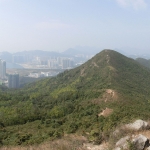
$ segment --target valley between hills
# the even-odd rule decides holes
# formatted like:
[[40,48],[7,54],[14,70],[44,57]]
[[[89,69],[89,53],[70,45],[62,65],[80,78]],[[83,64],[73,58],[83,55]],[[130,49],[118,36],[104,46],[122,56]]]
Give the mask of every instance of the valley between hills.
[[[97,145],[111,143],[111,140],[117,142],[123,135],[131,133],[136,134],[138,132],[142,134],[144,130],[134,132],[130,130],[125,130],[120,127],[140,119],[146,120],[149,125],[150,113],[150,69],[141,64],[135,60],[127,57],[113,50],[103,50],[85,63],[79,67],[69,70],[67,70],[59,74],[55,77],[43,79],[26,85],[25,87],[17,90],[12,89],[10,90],[3,86],[0,87],[0,145],[2,150],[12,147],[12,149],[43,149],[51,149],[53,150],[58,149],[62,150],[73,149],[88,149],[87,147],[83,147],[84,143],[91,143]],[[116,129],[121,129],[118,137],[112,137],[112,135]],[[134,145],[129,142],[130,146],[130,150],[134,150]],[[145,130],[149,133],[149,128]]]

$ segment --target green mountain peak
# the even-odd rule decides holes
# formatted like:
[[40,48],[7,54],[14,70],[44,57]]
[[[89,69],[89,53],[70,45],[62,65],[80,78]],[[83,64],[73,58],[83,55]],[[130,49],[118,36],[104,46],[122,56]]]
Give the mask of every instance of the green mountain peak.
[[19,145],[24,144],[28,145],[42,142],[47,139],[51,140],[62,137],[66,134],[74,133],[86,136],[91,141],[95,141],[99,143],[103,141],[107,141],[108,137],[110,137],[110,132],[121,123],[126,123],[135,119],[150,119],[150,109],[149,105],[150,95],[150,70],[142,66],[134,60],[112,50],[103,50],[81,66],[71,70],[67,70],[55,77],[44,79],[28,85],[25,88],[18,91],[0,91],[0,115],[1,134],[0,139],[2,145]]

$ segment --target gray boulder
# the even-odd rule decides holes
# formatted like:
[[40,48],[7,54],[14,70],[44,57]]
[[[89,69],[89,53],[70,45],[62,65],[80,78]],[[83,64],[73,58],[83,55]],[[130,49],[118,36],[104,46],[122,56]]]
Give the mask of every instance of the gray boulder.
[[127,149],[128,147],[128,141],[131,139],[129,138],[131,137],[127,136],[122,138],[116,143],[116,148],[117,148],[120,149],[118,148]]
[[137,149],[135,150],[142,150],[147,147],[148,147],[149,143],[149,140],[144,136],[140,134],[139,135],[132,139],[132,143],[133,143],[135,148]]
[[126,128],[138,131],[138,130],[147,129],[149,128],[149,126],[147,122],[142,120],[137,120],[133,123],[132,123],[125,125]]

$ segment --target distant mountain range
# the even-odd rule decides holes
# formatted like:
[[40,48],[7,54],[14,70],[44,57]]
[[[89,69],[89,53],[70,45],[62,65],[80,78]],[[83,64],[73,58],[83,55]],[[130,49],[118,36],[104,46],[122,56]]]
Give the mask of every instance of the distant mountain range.
[[67,51],[62,52],[46,51],[40,50],[36,50],[22,51],[13,53],[5,52],[1,52],[0,54],[0,58],[4,59],[5,60],[10,62],[12,59],[12,55],[26,55],[39,56],[43,56],[58,57],[74,57],[76,55],[94,55],[99,52],[100,52],[100,49],[85,47],[78,47],[75,49],[71,48],[66,50]]
[[[30,57],[29,58],[33,56],[44,57],[71,57],[77,59],[78,56],[78,60],[81,56],[83,59],[83,56],[89,56],[90,59],[90,56],[94,56],[95,54],[100,52],[101,50],[102,52],[102,49],[91,47],[86,47],[76,46],[78,47],[67,49],[66,51],[62,52],[47,51],[39,50],[32,50],[17,52],[13,53],[5,52],[0,52],[0,58],[6,61],[7,62],[12,63],[13,61],[13,55],[17,55],[24,56]],[[125,55],[135,59],[139,57],[144,58],[150,58],[150,55],[146,55],[142,54],[141,55],[137,54],[133,54],[127,53],[124,51],[122,51],[118,49],[115,49],[119,52]]]
[[80,62],[84,62],[86,61],[100,51],[99,50],[99,49],[94,48],[94,49],[87,47],[78,47],[75,49],[71,49],[71,48],[65,51],[60,53],[60,52],[49,51],[37,50],[33,50],[17,52],[16,53],[2,52],[0,54],[0,59],[2,59],[6,61],[7,63],[7,68],[23,68],[19,65],[15,63],[31,63],[34,58],[35,60],[35,57],[39,57],[43,59],[47,59],[61,57],[71,58],[75,61],[73,62],[77,64]]
[[135,60],[140,63],[142,65],[150,69],[150,59],[138,58]]

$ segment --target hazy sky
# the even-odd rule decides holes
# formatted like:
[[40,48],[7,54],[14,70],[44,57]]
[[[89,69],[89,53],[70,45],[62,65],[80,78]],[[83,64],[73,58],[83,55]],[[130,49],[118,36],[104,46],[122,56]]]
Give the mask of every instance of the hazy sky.
[[121,49],[130,48],[140,50],[143,52],[150,52],[150,0],[0,0],[0,51],[7,51],[11,52],[27,50],[36,50],[63,51],[69,48],[73,48],[76,46],[87,46],[101,48],[110,48],[112,49],[117,48]]

